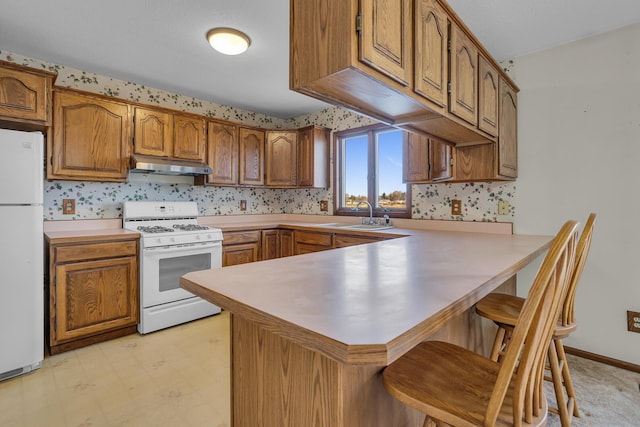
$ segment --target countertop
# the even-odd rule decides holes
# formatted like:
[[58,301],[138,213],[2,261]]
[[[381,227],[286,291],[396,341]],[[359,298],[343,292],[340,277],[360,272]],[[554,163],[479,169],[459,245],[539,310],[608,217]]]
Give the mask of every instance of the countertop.
[[546,250],[553,236],[534,236],[446,231],[429,231],[405,229],[390,229],[395,234],[400,233],[406,236],[362,245],[187,274],[180,281],[184,288],[233,313],[247,318],[306,347],[344,363],[387,365],[416,344],[434,333],[444,322],[470,308],[478,301]]

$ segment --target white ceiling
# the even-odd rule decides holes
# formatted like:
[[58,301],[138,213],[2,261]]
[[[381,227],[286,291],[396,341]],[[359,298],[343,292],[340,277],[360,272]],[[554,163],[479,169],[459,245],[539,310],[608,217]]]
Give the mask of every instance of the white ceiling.
[[[288,90],[288,38],[289,0],[121,0],[99,1],[75,0],[0,0],[0,51],[7,51],[91,72],[230,106],[283,118],[289,118],[324,108],[328,105]],[[640,22],[640,0],[449,0],[449,3],[497,60],[509,59],[598,33]],[[216,26],[231,26],[246,32],[252,39],[252,45],[244,55],[224,56],[211,49],[205,39],[206,31]]]

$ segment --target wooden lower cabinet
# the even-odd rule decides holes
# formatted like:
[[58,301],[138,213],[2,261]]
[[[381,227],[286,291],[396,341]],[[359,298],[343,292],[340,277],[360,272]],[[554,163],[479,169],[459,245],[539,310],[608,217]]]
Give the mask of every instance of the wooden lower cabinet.
[[49,341],[50,353],[54,354],[135,332],[139,317],[138,248],[138,238],[107,241],[97,241],[93,237],[83,241],[49,240],[50,277],[49,290]]
[[373,237],[357,235],[345,234],[335,234],[333,242],[333,248],[338,248],[370,243],[380,241],[385,239],[381,237]]
[[281,229],[279,230],[280,250],[280,256],[283,257],[293,256],[295,253],[295,247],[294,230]]
[[333,248],[332,232],[317,232],[296,230],[294,235],[295,237],[295,247],[294,252],[296,255],[327,250]]
[[222,267],[254,262],[260,260],[260,254],[261,230],[251,230],[249,231],[239,231],[223,232],[223,244]]

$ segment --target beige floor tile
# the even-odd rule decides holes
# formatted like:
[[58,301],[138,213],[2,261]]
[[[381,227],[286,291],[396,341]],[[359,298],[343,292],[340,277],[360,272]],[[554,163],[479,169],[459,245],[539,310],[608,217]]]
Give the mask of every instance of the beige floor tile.
[[161,427],[202,426],[229,427],[229,371],[228,314],[219,315],[145,335],[136,334],[45,358],[42,368],[27,375],[0,382],[0,427],[104,427],[127,426],[144,427],[148,426]]

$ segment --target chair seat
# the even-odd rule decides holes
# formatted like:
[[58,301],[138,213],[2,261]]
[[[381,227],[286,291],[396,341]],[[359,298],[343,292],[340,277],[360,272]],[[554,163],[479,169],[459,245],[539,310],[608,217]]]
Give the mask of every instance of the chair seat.
[[[489,294],[476,304],[476,312],[481,316],[493,321],[498,324],[504,327],[512,327],[515,325],[525,300],[526,299],[513,295],[498,293]],[[565,338],[575,331],[576,327],[576,323],[565,325],[558,321],[554,330],[552,339],[561,339]]]
[[[428,341],[420,344],[385,369],[383,373],[383,380],[386,390],[398,400],[427,414],[434,418],[456,426],[476,426],[484,424],[484,417],[500,368],[499,364],[466,349],[448,343],[436,341]],[[513,380],[505,398],[495,426],[513,426],[512,402]],[[542,397],[543,406],[540,410],[538,417],[533,419],[531,425],[523,422],[524,426],[545,425],[547,416],[546,398]]]

